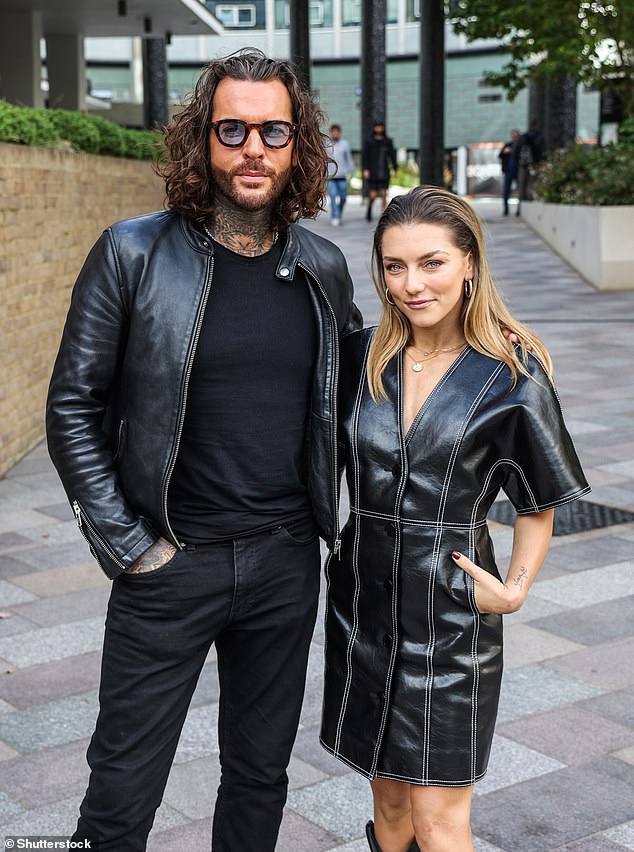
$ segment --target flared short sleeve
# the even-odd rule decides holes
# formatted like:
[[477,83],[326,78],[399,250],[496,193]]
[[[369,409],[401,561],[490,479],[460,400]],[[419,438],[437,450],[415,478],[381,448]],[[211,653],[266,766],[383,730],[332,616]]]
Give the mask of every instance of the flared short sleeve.
[[546,510],[577,499],[591,490],[584,474],[572,440],[567,430],[556,390],[536,358],[530,355],[528,364],[531,377],[522,376],[511,393],[512,403],[509,407],[507,424],[501,444],[502,460],[506,476],[502,486],[518,514],[527,514]]

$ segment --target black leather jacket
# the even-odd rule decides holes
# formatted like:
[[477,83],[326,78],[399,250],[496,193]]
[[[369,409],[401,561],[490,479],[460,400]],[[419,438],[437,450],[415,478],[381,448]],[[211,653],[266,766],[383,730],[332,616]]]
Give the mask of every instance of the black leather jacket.
[[[213,279],[213,244],[188,219],[169,210],[126,220],[107,229],[93,247],[76,282],[62,340],[50,384],[47,408],[48,448],[90,549],[108,577],[115,577],[138,558],[161,535],[180,547],[171,529],[167,511],[167,495],[183,425],[190,374],[206,303]],[[298,266],[306,273],[317,321],[318,349],[307,436],[309,491],[314,514],[322,536],[333,546],[338,534],[338,486],[335,429],[340,335],[361,326],[361,317],[352,300],[352,284],[344,258],[334,245],[298,225],[291,225],[277,271],[279,277],[291,281]]]

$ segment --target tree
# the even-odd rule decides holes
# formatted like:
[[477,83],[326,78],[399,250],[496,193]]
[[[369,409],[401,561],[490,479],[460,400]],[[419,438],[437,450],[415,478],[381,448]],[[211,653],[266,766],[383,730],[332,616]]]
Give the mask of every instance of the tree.
[[492,38],[502,40],[511,58],[500,71],[487,73],[486,78],[489,83],[505,88],[511,100],[532,80],[546,76],[559,77],[566,75],[589,86],[614,92],[621,100],[624,116],[634,116],[634,0],[618,0],[608,3],[572,0],[451,0],[447,4],[447,13],[456,31],[467,36],[468,40]]

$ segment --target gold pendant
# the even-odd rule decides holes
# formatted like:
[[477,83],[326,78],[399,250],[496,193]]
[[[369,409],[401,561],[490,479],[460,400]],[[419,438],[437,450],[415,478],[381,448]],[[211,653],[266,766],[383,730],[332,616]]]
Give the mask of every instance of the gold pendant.
[[424,367],[423,363],[419,361],[415,361],[412,366],[412,370],[415,372],[419,373],[423,371]]

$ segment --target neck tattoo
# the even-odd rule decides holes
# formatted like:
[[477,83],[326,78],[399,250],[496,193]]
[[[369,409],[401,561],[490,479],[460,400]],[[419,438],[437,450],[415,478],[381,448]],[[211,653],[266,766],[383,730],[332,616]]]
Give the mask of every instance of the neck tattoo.
[[269,209],[254,211],[243,210],[233,205],[229,200],[218,195],[215,202],[214,215],[209,227],[204,226],[206,233],[221,245],[236,253],[246,256],[258,256],[270,250],[277,241],[279,232],[271,226]]

